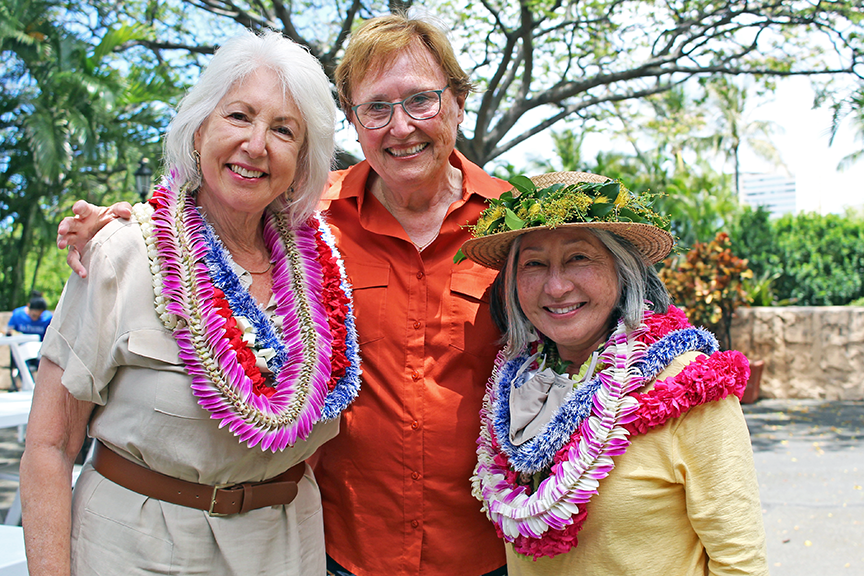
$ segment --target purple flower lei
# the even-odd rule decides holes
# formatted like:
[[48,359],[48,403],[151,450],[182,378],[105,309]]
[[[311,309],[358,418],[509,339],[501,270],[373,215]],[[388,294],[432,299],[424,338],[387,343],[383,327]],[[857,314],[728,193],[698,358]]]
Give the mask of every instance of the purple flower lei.
[[[327,403],[332,337],[322,301],[321,266],[317,258],[315,228],[305,225],[290,230],[280,214],[265,213],[264,238],[275,264],[272,274],[273,292],[277,304],[275,314],[283,320],[281,339],[231,270],[222,247],[195,207],[193,199],[177,192],[175,175],[171,174],[163,180],[160,197],[162,204],[151,217],[165,312],[161,319],[172,329],[199,403],[242,441],[253,447],[260,444],[262,450],[279,451],[309,436],[315,423],[322,419],[334,417],[356,396],[360,374],[353,317],[349,308],[347,345],[350,365],[337,387],[336,403]],[[224,291],[234,314],[248,317],[264,340],[263,344],[278,351],[273,360],[276,392],[270,398],[253,393],[252,384],[225,337],[224,321],[214,310],[214,285]],[[348,287],[343,270],[341,286]]]

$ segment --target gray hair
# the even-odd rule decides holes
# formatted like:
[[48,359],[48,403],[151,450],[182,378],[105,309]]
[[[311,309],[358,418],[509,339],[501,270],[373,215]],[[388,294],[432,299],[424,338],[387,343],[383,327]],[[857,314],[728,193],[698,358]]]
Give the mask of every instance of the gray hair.
[[329,82],[319,62],[303,47],[273,31],[264,31],[261,35],[246,31],[227,40],[217,51],[197,82],[180,102],[176,115],[170,123],[164,146],[164,159],[166,170],[177,169],[180,185],[198,188],[200,179],[194,154],[194,134],[231,88],[261,68],[268,68],[279,77],[285,95],[290,96],[299,109],[306,128],[305,140],[298,159],[292,196],[277,199],[271,209],[286,212],[292,225],[297,225],[313,213],[325,188],[333,160],[336,106],[332,97]]
[[[610,322],[623,318],[628,329],[635,329],[641,322],[645,309],[649,308],[657,313],[666,313],[671,303],[671,298],[653,266],[646,262],[638,249],[627,240],[609,231],[589,227],[588,231],[598,238],[614,257],[619,289],[618,303],[612,312]],[[490,312],[503,335],[501,340],[506,346],[508,358],[514,358],[524,351],[528,344],[538,338],[538,333],[522,310],[519,304],[516,276],[516,266],[521,248],[522,234],[513,241],[506,263],[496,279],[490,303]]]

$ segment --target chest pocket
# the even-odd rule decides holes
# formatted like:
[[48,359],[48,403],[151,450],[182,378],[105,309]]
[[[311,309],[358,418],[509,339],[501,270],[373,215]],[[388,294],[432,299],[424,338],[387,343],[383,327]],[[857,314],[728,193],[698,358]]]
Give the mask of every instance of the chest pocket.
[[364,264],[351,261],[345,261],[346,272],[352,286],[359,346],[383,338],[386,309],[387,290],[390,279],[390,266],[385,264]]
[[173,335],[165,330],[146,329],[128,332],[128,350],[133,356],[128,359],[128,363],[142,365],[148,368],[160,369],[160,364],[182,365],[178,355],[179,349]]
[[450,301],[447,307],[449,311],[449,324],[451,345],[460,350],[476,355],[494,354],[499,345],[500,334],[492,321],[489,309],[489,293],[491,285],[497,275],[497,271],[476,265],[465,270],[456,270],[451,273]]
[[153,407],[156,412],[176,417],[192,419],[204,419],[209,417],[209,413],[199,406],[190,386],[190,379],[178,356],[179,350],[173,335],[169,332],[157,330],[140,330],[129,333],[128,349],[136,358],[129,363],[160,372],[155,379],[155,385],[149,393],[153,394]]

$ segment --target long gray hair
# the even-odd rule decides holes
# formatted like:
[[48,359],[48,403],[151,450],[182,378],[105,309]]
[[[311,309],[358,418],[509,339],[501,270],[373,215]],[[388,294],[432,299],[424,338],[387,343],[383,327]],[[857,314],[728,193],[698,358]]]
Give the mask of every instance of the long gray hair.
[[227,40],[217,51],[197,82],[181,101],[176,115],[170,123],[164,146],[164,160],[167,171],[173,168],[178,171],[180,184],[195,187],[201,184],[194,154],[194,134],[230,89],[261,68],[266,68],[278,76],[285,95],[290,97],[299,109],[305,125],[305,139],[297,163],[297,170],[291,196],[277,199],[272,209],[286,211],[293,226],[308,218],[315,209],[324,190],[333,159],[336,108],[331,94],[329,81],[320,64],[305,48],[275,32],[269,30],[259,34],[246,31]]
[[[637,327],[641,321],[646,307],[658,313],[665,313],[671,304],[671,298],[654,268],[646,262],[637,248],[624,238],[605,230],[589,228],[589,232],[599,239],[614,258],[619,290],[618,302],[610,317],[610,324],[622,318],[629,329]],[[519,305],[516,271],[523,236],[519,235],[513,242],[506,262],[496,279],[491,292],[490,309],[493,319],[503,334],[502,338],[511,359],[519,355],[530,343],[538,338],[538,333],[526,316]]]

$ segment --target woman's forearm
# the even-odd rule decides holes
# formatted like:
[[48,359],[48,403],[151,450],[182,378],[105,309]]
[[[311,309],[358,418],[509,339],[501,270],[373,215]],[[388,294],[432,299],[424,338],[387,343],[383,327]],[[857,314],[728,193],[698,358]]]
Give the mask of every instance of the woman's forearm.
[[25,449],[21,462],[21,475],[20,479],[23,523],[29,573],[33,576],[70,574],[71,504],[71,482],[74,460],[83,445],[88,421],[94,404],[77,400],[62,386],[63,369],[44,357],[40,363],[28,425]]
[[29,572],[31,576],[64,575],[70,574],[71,495],[72,464],[61,451],[48,446],[28,446],[21,460],[21,484],[22,514]]

